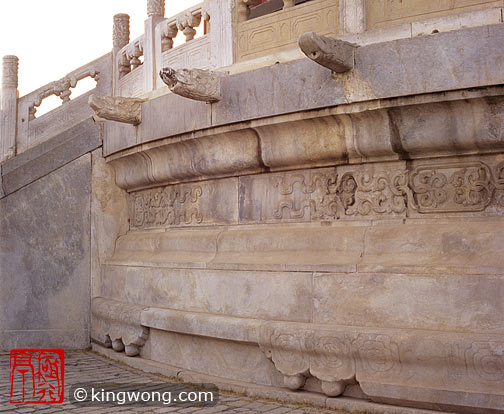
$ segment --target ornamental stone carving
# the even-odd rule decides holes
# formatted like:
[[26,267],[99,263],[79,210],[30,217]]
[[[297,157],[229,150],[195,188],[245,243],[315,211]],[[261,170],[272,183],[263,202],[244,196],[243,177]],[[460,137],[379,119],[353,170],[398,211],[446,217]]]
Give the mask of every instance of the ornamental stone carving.
[[406,213],[408,206],[408,200],[411,200],[411,191],[408,186],[408,172],[399,170],[386,170],[371,172],[364,169],[351,174],[354,180],[356,189],[353,203],[348,205],[345,214],[350,216],[359,215],[366,216],[370,214],[397,214]]
[[129,43],[130,39],[130,18],[128,14],[115,14],[113,20],[113,47],[117,51],[125,46]]
[[492,174],[489,167],[481,162],[470,162],[468,163],[442,163],[417,167],[412,173],[410,179],[410,185],[413,191],[418,210],[422,213],[437,212],[482,211],[490,204],[496,186],[492,178]]
[[92,339],[108,347],[112,347],[117,352],[125,351],[126,355],[131,356],[137,356],[148,337],[149,329],[141,325],[140,319],[143,307],[134,304],[121,302],[115,300],[98,297],[92,300],[91,308],[92,322]]
[[198,224],[203,221],[203,216],[199,210],[198,201],[203,194],[202,187],[196,184],[191,186],[168,186],[163,188],[143,191],[133,193],[130,199],[130,208],[131,226],[138,228],[143,228],[155,226],[169,225]]
[[98,117],[109,120],[136,125],[141,124],[141,104],[146,101],[143,99],[112,96],[99,97],[93,94],[88,98],[88,103]]
[[148,0],[147,3],[147,13],[148,17],[158,16],[163,17],[164,17],[165,11],[165,0]]
[[220,100],[220,88],[221,77],[225,74],[213,71],[198,69],[185,69],[175,70],[169,67],[166,67],[161,69],[159,74],[164,83],[169,87],[172,92],[184,97],[195,100],[204,101],[208,103],[216,102]]
[[18,85],[18,64],[19,60],[17,56],[13,55],[8,55],[3,57],[2,64],[2,89],[17,89]]
[[309,32],[301,35],[298,41],[299,46],[305,55],[312,60],[321,65],[330,69],[334,72],[340,73],[350,71],[354,66],[354,54],[356,46],[345,41],[320,35],[313,32]]

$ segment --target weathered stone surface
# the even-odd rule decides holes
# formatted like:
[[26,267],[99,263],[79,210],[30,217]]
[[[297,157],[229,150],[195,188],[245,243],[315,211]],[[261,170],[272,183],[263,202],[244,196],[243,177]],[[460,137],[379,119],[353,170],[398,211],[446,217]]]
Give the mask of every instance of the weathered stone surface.
[[148,149],[144,152],[136,152],[110,161],[116,171],[116,182],[118,186],[129,191],[171,183],[175,183],[226,176],[262,171],[263,167],[259,154],[258,136],[252,129],[222,133],[198,139],[190,139],[173,143],[167,142],[163,145]]
[[[0,330],[2,334],[1,349],[8,349],[11,345],[22,346],[57,347],[63,345],[73,348],[84,348],[88,346],[89,314],[90,210],[90,187],[91,157],[88,153],[2,199],[0,203],[0,300],[3,310],[0,315]],[[68,331],[69,338],[62,340]]]
[[388,2],[385,0],[366,0],[366,18],[368,28],[382,27],[399,24],[403,22],[419,21],[435,17],[444,17],[446,20],[451,15],[466,11],[474,11],[503,5],[499,2],[494,0],[469,0],[461,2],[441,2],[434,0],[411,1],[407,6],[400,3]]
[[143,123],[138,126],[138,142],[148,142],[153,139],[158,139],[179,134],[198,130],[212,126],[212,110],[211,105],[201,102],[190,100],[175,94],[167,94],[155,99],[149,100],[142,105],[142,109]]
[[95,124],[92,119],[88,119],[70,128],[64,132],[50,139],[6,162],[2,166],[2,178],[4,190],[7,195],[46,175],[72,161],[84,154],[100,146],[102,142],[100,129]]
[[103,277],[103,296],[122,301],[181,310],[212,313],[225,315],[266,319],[279,319],[309,321],[311,317],[311,274],[303,272],[278,272],[228,271],[196,269],[178,269],[113,266],[106,266]]
[[479,269],[478,273],[494,272],[490,269],[501,269],[504,265],[503,257],[500,253],[504,235],[503,221],[498,218],[493,220],[458,220],[430,222],[412,220],[404,224],[400,222],[379,224],[370,228],[367,234],[365,247],[366,253],[361,263],[365,265],[379,267],[384,270],[388,269],[409,268],[411,272],[417,267],[428,267],[441,269],[444,267],[459,268],[463,271],[468,268]]
[[[259,384],[278,386],[282,384],[282,378],[272,365],[264,356],[256,344],[239,343],[227,341],[226,342],[206,337],[199,337],[151,329],[152,341],[154,345],[152,349],[152,359],[174,366],[182,366],[186,369],[211,375],[241,381],[252,382]],[[169,348],[172,352],[165,352]]]
[[317,323],[366,326],[380,326],[385,323],[388,327],[412,329],[427,329],[441,331],[504,333],[504,323],[500,316],[503,310],[503,275],[428,274],[359,273],[318,273],[314,275],[314,310],[313,321]]
[[[224,77],[221,82],[222,100],[212,105],[213,117],[213,125],[220,125],[233,122],[298,111],[303,109],[330,106],[344,103],[344,92],[342,82],[331,78],[331,71],[306,59],[302,59]],[[291,90],[297,90],[296,95],[291,94]]]
[[129,228],[128,215],[127,195],[125,191],[119,188],[115,184],[115,176],[114,169],[109,165],[105,161],[101,154],[101,148],[92,152],[92,163],[91,186],[92,190],[91,199],[91,298],[100,296],[101,292],[101,266],[105,260],[111,257],[114,251],[117,238],[126,233]]
[[220,268],[285,270],[289,271],[307,271],[337,269],[344,272],[355,272],[355,265],[361,257],[365,231],[365,226],[327,226],[313,225],[293,226],[277,225],[275,226],[248,226],[244,228],[235,228],[221,232],[218,240],[217,253],[208,267]]
[[182,229],[172,229],[162,232],[145,232],[139,231],[131,232],[117,239],[113,256],[106,263],[121,265],[152,266],[160,265],[164,267],[198,267],[203,268],[215,257],[217,246],[217,240],[223,229],[212,229],[193,230],[189,232]]

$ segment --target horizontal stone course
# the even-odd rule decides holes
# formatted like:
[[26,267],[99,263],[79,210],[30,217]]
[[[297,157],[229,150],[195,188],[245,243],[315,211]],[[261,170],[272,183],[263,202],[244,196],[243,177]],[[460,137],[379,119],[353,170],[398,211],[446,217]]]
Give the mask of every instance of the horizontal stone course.
[[67,130],[3,163],[1,168],[2,180],[2,184],[6,195],[10,194],[67,164],[83,155],[101,146],[102,142],[100,129],[90,118],[67,129]]

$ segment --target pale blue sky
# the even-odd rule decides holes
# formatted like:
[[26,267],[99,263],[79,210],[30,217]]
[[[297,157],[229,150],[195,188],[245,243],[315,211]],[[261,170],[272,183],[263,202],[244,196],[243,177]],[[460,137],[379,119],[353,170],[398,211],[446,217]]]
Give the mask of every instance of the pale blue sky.
[[[15,54],[20,58],[19,79],[19,90],[21,96],[45,84],[62,77],[69,72],[110,51],[112,47],[112,30],[113,14],[126,13],[130,15],[130,26],[131,40],[142,34],[144,21],[147,17],[147,0],[0,0],[0,56]],[[192,6],[201,2],[201,0],[166,0],[166,10],[165,15],[169,17]]]

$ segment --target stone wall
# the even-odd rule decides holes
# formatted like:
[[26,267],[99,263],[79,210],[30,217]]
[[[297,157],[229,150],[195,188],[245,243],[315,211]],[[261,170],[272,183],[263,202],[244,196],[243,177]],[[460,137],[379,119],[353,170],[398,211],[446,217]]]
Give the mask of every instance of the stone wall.
[[91,150],[102,146],[100,129],[89,119],[3,163],[1,169],[3,195],[0,199],[0,331],[0,349],[7,350],[17,347],[61,347],[82,349],[89,345],[91,206]]
[[496,63],[502,60],[502,49],[488,46],[500,42],[501,24],[375,44],[356,48],[353,70],[338,74],[304,59],[222,77],[221,101],[209,105],[169,94],[142,103],[142,123],[136,127],[106,120],[104,150],[116,175],[116,184],[128,192],[129,230],[118,238],[112,255],[103,262],[99,296],[92,298],[92,340],[119,352],[231,382],[317,392],[325,396],[326,405],[336,406],[340,395],[411,407],[471,413],[499,413],[504,409],[502,293],[503,193],[503,75]]

